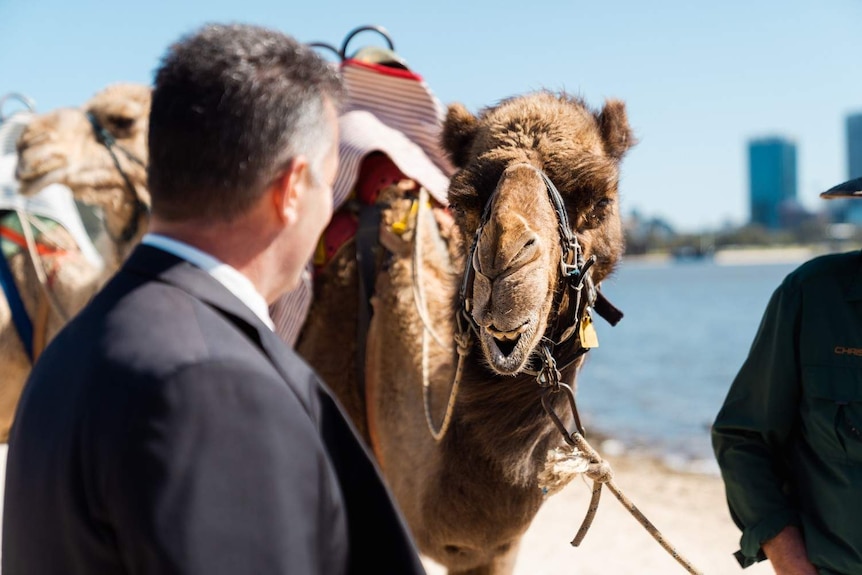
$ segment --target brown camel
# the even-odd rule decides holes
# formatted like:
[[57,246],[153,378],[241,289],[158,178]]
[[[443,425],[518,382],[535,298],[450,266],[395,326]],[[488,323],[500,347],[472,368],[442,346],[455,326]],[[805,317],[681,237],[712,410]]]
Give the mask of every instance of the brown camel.
[[[486,574],[512,573],[520,539],[546,497],[537,478],[548,467],[549,452],[563,444],[562,436],[543,409],[536,375],[541,347],[574,331],[574,335],[554,349],[564,382],[572,383],[584,357],[576,352],[589,343],[589,296],[576,303],[573,291],[563,286],[561,228],[543,172],[560,192],[571,229],[576,235],[585,262],[596,257],[583,289],[594,288],[615,268],[624,248],[616,193],[619,161],[634,142],[622,102],[610,100],[598,114],[577,99],[543,92],[507,100],[475,117],[459,104],[449,107],[442,142],[459,170],[452,179],[448,196],[456,225],[446,227],[440,210],[430,211],[406,191],[410,183],[387,189],[380,201],[386,203],[381,222],[381,242],[385,249],[377,276],[364,373],[367,393],[361,393],[355,380],[356,272],[349,243],[316,281],[316,299],[298,348],[328,381],[372,447],[422,552],[455,573]],[[442,434],[458,360],[453,341],[461,331],[472,335],[447,431],[438,442],[428,430]],[[573,420],[564,392],[550,395],[550,405],[569,426]],[[463,308],[459,290],[465,272],[469,309],[459,329],[456,319]],[[407,232],[395,235],[396,222],[412,221]],[[430,392],[427,427],[423,381]]]
[[[115,84],[99,92],[79,109],[60,109],[34,118],[21,135],[18,142],[19,160],[16,174],[20,183],[20,193],[26,195],[34,193],[52,183],[62,183],[69,187],[78,201],[101,209],[108,241],[108,266],[113,273],[146,231],[148,213],[140,207],[150,204],[146,184],[147,138],[151,92],[147,86],[135,84]],[[105,130],[112,140],[110,149],[98,135],[96,126]]]
[[[134,160],[146,161],[146,141],[151,90],[143,85],[119,84],[109,87],[97,94],[80,109],[61,109],[33,118],[19,138],[17,175],[22,195],[34,194],[49,184],[60,183],[69,187],[76,199],[100,209],[104,216],[106,248],[102,250],[108,262],[104,269],[99,269],[85,259],[68,233],[58,226],[40,236],[45,252],[35,268],[24,248],[13,256],[10,265],[29,318],[46,317],[45,324],[34,318],[36,334],[47,342],[55,335],[68,319],[82,308],[96,290],[114,271],[145,231],[148,216],[144,207],[148,202],[145,165]],[[0,297],[0,369],[3,375],[0,384],[0,442],[6,442],[18,400],[32,365],[11,319],[11,314],[5,298]],[[94,124],[102,127],[113,141],[114,157],[96,135]],[[46,294],[37,275],[37,268],[42,268],[50,296]]]

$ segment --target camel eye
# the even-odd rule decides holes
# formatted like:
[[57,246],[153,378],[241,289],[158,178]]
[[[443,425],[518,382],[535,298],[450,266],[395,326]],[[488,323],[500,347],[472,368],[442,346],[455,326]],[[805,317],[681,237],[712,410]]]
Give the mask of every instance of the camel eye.
[[609,198],[601,198],[595,205],[595,207],[600,209],[605,208],[609,206],[613,203],[613,200]]
[[111,127],[119,131],[126,131],[132,128],[135,119],[127,117],[115,115],[111,115],[107,117],[107,121]]

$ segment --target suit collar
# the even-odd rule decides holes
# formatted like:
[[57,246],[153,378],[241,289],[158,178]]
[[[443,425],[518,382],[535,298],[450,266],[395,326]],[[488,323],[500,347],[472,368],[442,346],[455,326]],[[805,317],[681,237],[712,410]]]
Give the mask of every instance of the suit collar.
[[179,257],[157,248],[145,245],[138,245],[123,266],[124,271],[141,275],[175,286],[219,311],[239,329],[252,339],[266,354],[282,376],[288,381],[286,345],[247,306],[226,288],[204,271]]
[[269,314],[268,305],[251,280],[239,271],[209,254],[189,244],[168,236],[148,232],[141,240],[141,244],[148,245],[177,256],[206,272],[224,286],[248,307],[271,329],[275,329]]
[[[207,273],[179,257],[157,248],[145,245],[138,245],[124,264],[122,271],[144,276],[174,286],[210,306],[222,315],[261,349],[285,381],[289,383],[295,379],[291,374],[292,354],[282,340],[255,314],[231,292]],[[308,409],[308,395],[296,390],[299,394]]]
[[206,272],[179,257],[160,249],[144,245],[138,245],[123,266],[124,271],[146,276],[175,286],[189,293],[199,299],[256,327],[266,328],[262,321],[240,300],[226,288]]

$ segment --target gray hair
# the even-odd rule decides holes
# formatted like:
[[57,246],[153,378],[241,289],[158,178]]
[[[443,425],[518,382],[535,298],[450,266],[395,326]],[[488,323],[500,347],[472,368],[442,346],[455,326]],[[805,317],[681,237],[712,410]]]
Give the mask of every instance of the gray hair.
[[197,218],[229,219],[248,209],[283,171],[290,160],[300,155],[308,156],[313,176],[320,178],[323,158],[332,145],[332,130],[326,114],[326,101],[338,109],[344,99],[344,88],[336,70],[312,50],[279,32],[255,26],[237,25],[210,25],[181,40],[170,48],[156,74],[149,128],[149,185],[155,214],[166,220]]

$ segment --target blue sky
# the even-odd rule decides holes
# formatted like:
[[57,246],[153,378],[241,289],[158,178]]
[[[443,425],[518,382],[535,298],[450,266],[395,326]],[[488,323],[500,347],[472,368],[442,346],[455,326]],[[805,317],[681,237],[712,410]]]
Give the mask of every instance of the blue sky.
[[[591,2],[576,0],[517,2],[498,0],[416,2],[384,0],[341,1],[321,0],[188,0],[134,2],[85,0],[0,0],[0,95],[16,90],[34,98],[40,111],[79,104],[107,84],[122,80],[149,83],[159,59],[171,41],[207,22],[245,22],[271,26],[305,41],[322,40],[337,44],[355,26],[372,23],[384,25],[394,37],[396,49],[427,82],[444,103],[459,101],[475,111],[504,97],[542,88],[578,93],[596,108],[610,97],[624,100],[640,144],[624,159],[620,197],[624,213],[635,209],[648,216],[663,216],[681,231],[718,226],[727,221],[740,223],[748,217],[746,140],[776,133],[797,140],[800,200],[812,210],[823,207],[816,194],[847,178],[844,116],[862,109],[862,0],[731,0],[705,3],[692,0]],[[359,37],[353,46],[378,42],[373,33]]]

